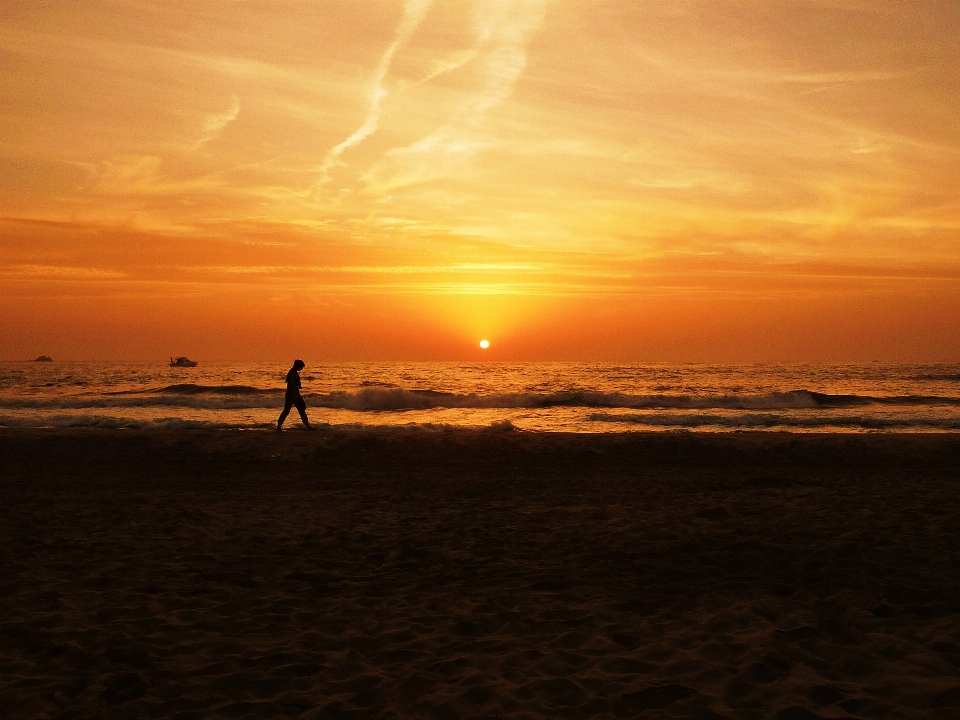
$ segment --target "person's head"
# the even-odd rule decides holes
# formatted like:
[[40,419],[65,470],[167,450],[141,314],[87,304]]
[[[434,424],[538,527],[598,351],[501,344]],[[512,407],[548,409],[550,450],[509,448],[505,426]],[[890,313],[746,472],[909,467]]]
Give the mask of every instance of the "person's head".
[[293,367],[296,371],[300,371],[301,370],[305,367],[305,363],[301,360],[297,358],[294,362]]

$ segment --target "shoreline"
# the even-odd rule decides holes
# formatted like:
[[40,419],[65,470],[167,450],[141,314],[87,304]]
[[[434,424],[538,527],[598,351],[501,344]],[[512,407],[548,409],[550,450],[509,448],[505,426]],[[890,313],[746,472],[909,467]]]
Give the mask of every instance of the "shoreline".
[[[732,427],[726,428],[665,426],[657,429],[600,430],[530,429],[519,427],[508,421],[495,421],[488,425],[461,425],[437,423],[373,424],[311,422],[317,435],[356,434],[446,434],[483,435],[497,434],[537,436],[584,437],[629,437],[689,435],[694,436],[750,436],[821,437],[875,436],[884,437],[936,436],[960,437],[960,428],[919,427],[912,429],[899,428],[893,429],[864,427],[844,429],[802,428],[787,429],[756,427]],[[183,433],[257,433],[276,434],[275,424],[268,423],[246,426],[228,425],[212,426],[204,421],[177,420],[186,424],[182,427],[118,425],[114,426],[94,425],[0,425],[0,432],[9,434],[42,432],[51,433],[142,433],[146,434]],[[310,432],[303,427],[285,424],[282,434]]]

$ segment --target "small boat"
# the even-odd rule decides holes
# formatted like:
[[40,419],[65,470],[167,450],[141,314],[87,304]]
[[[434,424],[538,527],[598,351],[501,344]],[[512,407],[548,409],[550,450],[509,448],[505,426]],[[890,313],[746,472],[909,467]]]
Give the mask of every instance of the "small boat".
[[170,360],[170,367],[196,367],[198,363],[190,360],[186,357],[182,356],[175,359],[171,357]]
[[51,357],[45,355],[41,355],[34,360],[34,362],[51,362],[53,361]]

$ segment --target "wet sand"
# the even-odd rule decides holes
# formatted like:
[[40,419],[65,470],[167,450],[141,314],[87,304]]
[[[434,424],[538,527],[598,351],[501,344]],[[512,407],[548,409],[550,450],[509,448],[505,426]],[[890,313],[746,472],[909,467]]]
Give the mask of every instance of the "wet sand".
[[0,430],[0,717],[126,718],[361,717],[661,718],[960,718],[960,435],[653,434],[590,436],[457,431],[319,432]]

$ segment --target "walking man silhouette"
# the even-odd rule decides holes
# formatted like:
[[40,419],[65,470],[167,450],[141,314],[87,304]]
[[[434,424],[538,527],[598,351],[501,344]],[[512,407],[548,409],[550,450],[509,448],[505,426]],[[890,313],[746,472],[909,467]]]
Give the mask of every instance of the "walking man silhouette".
[[306,412],[306,405],[300,391],[302,386],[299,371],[305,367],[303,360],[297,359],[286,376],[285,406],[277,422],[277,432],[282,432],[282,426],[292,407],[296,406],[301,419],[307,430],[315,429],[310,425]]

